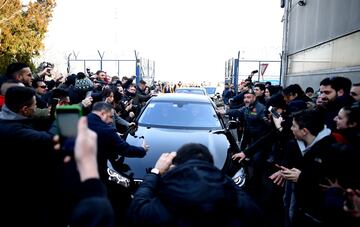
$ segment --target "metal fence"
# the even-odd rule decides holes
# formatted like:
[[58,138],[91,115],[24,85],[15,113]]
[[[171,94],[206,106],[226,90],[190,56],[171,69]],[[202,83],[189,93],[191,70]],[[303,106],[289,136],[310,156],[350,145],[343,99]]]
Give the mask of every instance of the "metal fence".
[[92,71],[102,70],[107,72],[108,75],[113,76],[120,76],[118,77],[136,75],[136,82],[137,84],[140,80],[144,80],[148,83],[152,83],[155,78],[155,62],[151,60],[138,57],[138,56],[135,50],[135,59],[104,59],[104,52],[101,54],[98,50],[99,59],[85,59],[87,58],[80,59],[76,56],[79,56],[74,52],[68,55],[67,60],[67,73],[75,72],[76,73],[80,71],[85,72],[89,69]]
[[237,59],[231,58],[225,62],[225,83],[234,84],[235,91],[237,91],[238,83],[239,80],[247,78],[251,71],[255,69],[258,71],[257,76],[253,77],[253,79],[262,82],[269,81],[273,84],[281,84],[280,78],[281,66],[281,60],[248,60],[240,59],[240,51]]

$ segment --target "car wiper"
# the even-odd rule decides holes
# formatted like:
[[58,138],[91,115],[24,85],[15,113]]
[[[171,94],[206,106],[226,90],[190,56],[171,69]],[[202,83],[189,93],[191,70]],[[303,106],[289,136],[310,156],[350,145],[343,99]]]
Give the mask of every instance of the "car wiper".
[[223,129],[218,130],[214,130],[210,129],[209,132],[209,133],[216,134],[225,134],[225,130]]

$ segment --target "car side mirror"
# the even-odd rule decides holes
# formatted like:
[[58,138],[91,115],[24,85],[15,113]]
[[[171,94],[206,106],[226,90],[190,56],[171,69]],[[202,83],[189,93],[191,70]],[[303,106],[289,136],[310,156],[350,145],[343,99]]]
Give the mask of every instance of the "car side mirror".
[[136,132],[138,128],[137,125],[132,125],[132,126],[128,128],[128,133],[133,136],[135,135],[135,131]]

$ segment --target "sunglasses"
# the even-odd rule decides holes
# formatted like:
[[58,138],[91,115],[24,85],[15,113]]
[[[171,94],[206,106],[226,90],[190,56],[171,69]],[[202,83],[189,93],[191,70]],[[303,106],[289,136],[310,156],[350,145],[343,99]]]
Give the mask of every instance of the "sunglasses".
[[46,89],[48,87],[44,85],[45,86],[38,86],[41,88]]

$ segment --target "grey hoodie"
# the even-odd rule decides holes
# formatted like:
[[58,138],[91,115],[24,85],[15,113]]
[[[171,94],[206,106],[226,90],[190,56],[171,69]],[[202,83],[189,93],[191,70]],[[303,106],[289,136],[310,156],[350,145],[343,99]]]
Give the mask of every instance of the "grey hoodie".
[[28,118],[19,114],[16,113],[12,111],[5,105],[3,105],[2,110],[1,112],[0,110],[0,119],[5,120],[27,120]]

